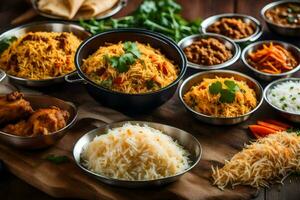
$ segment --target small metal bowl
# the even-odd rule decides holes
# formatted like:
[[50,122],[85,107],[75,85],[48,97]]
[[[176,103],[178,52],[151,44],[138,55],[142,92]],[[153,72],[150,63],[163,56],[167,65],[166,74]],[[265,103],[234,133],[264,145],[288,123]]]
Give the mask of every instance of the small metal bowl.
[[0,68],[0,82],[6,77],[6,73],[2,70]]
[[226,13],[224,14],[216,15],[209,17],[202,22],[201,25],[200,31],[203,33],[209,33],[205,30],[211,25],[222,18],[236,18],[241,19],[245,22],[248,23],[252,23],[255,27],[255,32],[251,35],[245,38],[239,39],[232,39],[233,41],[242,46],[243,46],[250,43],[255,41],[261,36],[263,32],[261,24],[258,20],[253,17],[247,15],[232,13]]
[[25,99],[29,101],[33,109],[43,108],[47,108],[51,106],[56,106],[61,109],[68,111],[70,113],[70,117],[66,126],[59,130],[48,135],[31,136],[25,137],[27,136],[18,136],[0,131],[0,141],[17,148],[24,149],[39,149],[48,147],[54,144],[60,140],[67,132],[72,126],[75,122],[77,117],[77,108],[73,103],[64,101],[53,97],[42,95],[44,96],[38,95],[25,95]]
[[[185,107],[187,111],[191,113],[194,117],[206,123],[217,125],[231,125],[240,123],[247,120],[250,116],[252,114],[260,107],[263,101],[263,89],[261,85],[257,81],[250,77],[244,74],[235,71],[227,70],[215,70],[211,71],[201,72],[191,76],[185,80],[181,85],[179,91],[179,97],[182,103]],[[254,109],[247,113],[243,115],[236,117],[227,117],[229,118],[211,116],[200,113],[194,110],[188,105],[186,103],[183,99],[184,94],[188,92],[192,86],[199,84],[204,78],[214,78],[216,77],[229,78],[234,77],[235,80],[241,81],[245,81],[249,87],[255,91],[257,99],[257,105]]]
[[268,97],[270,94],[271,90],[279,84],[284,83],[282,82],[292,81],[296,81],[300,83],[300,78],[284,78],[271,82],[269,85],[268,84],[264,90],[264,98],[269,106],[271,107],[285,118],[291,121],[296,123],[300,123],[300,114],[298,114],[286,111],[279,108],[271,103]]
[[261,15],[271,32],[274,32],[283,36],[287,36],[298,37],[300,36],[300,26],[291,27],[285,26],[280,25],[275,23],[269,19],[267,18],[265,14],[267,10],[271,9],[279,5],[289,3],[296,3],[300,4],[299,0],[284,0],[280,1],[272,2],[268,4],[261,9]]
[[[0,35],[0,41],[1,41],[6,38],[10,38],[14,36],[19,37],[27,33],[32,32],[42,31],[47,32],[71,32],[78,37],[83,40],[90,36],[91,35],[90,33],[86,31],[80,26],[75,24],[64,22],[56,22],[52,21],[54,22],[36,22],[19,26],[8,30],[4,32]],[[22,85],[34,87],[42,87],[52,85],[58,83],[64,82],[64,79],[65,75],[53,78],[41,80],[32,80],[18,77],[7,74],[7,75],[12,82]],[[71,74],[75,72],[71,72],[70,74]]]
[[[272,40],[267,40],[269,41],[262,41],[256,42],[247,46],[242,52],[242,53],[241,57],[244,64],[259,78],[266,81],[271,81],[277,79],[286,77],[290,77],[293,73],[297,72],[300,68],[300,52],[299,48],[291,44],[284,42]],[[298,63],[298,65],[293,69],[289,71],[279,74],[271,74],[263,72],[260,71],[253,67],[247,60],[247,58],[250,52],[254,51],[261,47],[264,44],[269,43],[271,42],[274,44],[278,44],[282,46],[289,51],[294,55]]]
[[[200,160],[202,152],[202,149],[200,144],[196,138],[190,134],[184,131],[174,127],[157,123],[150,122],[136,121],[126,121],[122,122],[118,122],[102,126],[87,133],[80,138],[76,143],[73,149],[73,155],[76,163],[84,172],[93,177],[107,184],[117,186],[129,188],[139,188],[144,187],[159,186],[167,184],[175,181],[179,179],[184,174],[189,171],[197,165]],[[101,175],[93,172],[87,169],[82,163],[81,154],[88,143],[89,143],[97,136],[105,133],[109,129],[123,126],[124,124],[128,122],[132,124],[136,124],[145,125],[161,131],[165,134],[171,137],[186,149],[190,154],[190,161],[191,159],[190,167],[184,171],[176,175],[154,180],[144,181],[129,181],[110,178]]]
[[178,44],[179,46],[182,50],[193,43],[193,42],[203,38],[214,38],[218,40],[226,46],[232,52],[233,56],[228,60],[223,63],[216,65],[212,65],[210,66],[197,64],[192,62],[188,61],[188,67],[195,68],[193,69],[207,70],[211,70],[225,68],[233,64],[239,59],[241,52],[241,48],[230,39],[226,37],[222,36],[218,34],[208,33],[205,34],[197,34],[186,37],[181,40]]
[[[118,13],[122,8],[126,6],[127,2],[127,0],[119,0],[117,4],[110,9],[104,12],[99,15],[98,15],[93,18],[98,20],[108,18]],[[39,10],[38,5],[38,0],[31,0],[31,3],[35,11],[40,15],[44,17],[50,18],[53,19],[59,19],[66,20],[65,18],[58,16],[43,12],[44,11]],[[71,21],[78,21],[81,19],[75,16],[75,18],[70,20]],[[88,18],[84,18],[83,20],[89,20]]]

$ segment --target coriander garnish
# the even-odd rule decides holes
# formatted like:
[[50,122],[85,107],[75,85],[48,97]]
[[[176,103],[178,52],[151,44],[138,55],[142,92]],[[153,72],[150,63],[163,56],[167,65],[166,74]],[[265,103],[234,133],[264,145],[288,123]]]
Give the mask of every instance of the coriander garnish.
[[221,82],[218,81],[213,83],[209,86],[209,92],[212,94],[216,94],[220,93],[222,89],[222,85]]
[[231,91],[226,89],[222,89],[221,91],[221,95],[219,100],[220,100],[221,103],[230,103],[234,102],[235,97],[235,93]]
[[0,41],[0,54],[2,54],[10,45],[13,41],[17,40],[17,37],[13,36],[13,37],[2,39],[4,40]]
[[222,83],[219,81],[217,81],[213,83],[209,86],[209,92],[212,94],[220,94],[220,95],[219,101],[222,103],[230,103],[234,102],[235,98],[235,93],[240,90],[239,89],[238,85],[233,81],[229,80],[227,80],[223,83],[228,87],[225,89],[222,88]]
[[44,159],[49,161],[55,164],[60,164],[65,163],[69,161],[68,157],[63,155],[64,156],[53,155],[55,154],[49,154],[51,155],[47,155]]
[[113,67],[117,69],[120,73],[127,72],[132,64],[134,64],[139,57],[140,59],[141,54],[138,48],[136,43],[130,42],[128,41],[123,44],[123,46],[124,54],[120,56],[114,56],[110,57],[106,55],[105,58],[108,63]]

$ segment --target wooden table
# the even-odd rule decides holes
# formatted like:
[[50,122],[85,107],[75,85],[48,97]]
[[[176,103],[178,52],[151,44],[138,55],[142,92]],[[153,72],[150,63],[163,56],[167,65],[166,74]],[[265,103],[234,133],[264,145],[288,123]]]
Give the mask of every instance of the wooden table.
[[[263,5],[271,1],[268,0],[257,0],[253,1],[239,0],[227,0],[226,3],[216,0],[190,0],[188,1],[180,0],[180,2],[183,7],[183,16],[191,20],[199,17],[204,18],[215,14],[231,12],[247,14],[256,17],[263,22],[260,16],[259,12]],[[37,189],[27,184],[10,173],[4,175],[0,174],[0,195],[1,199],[38,199],[53,199],[53,198],[41,192]],[[270,189],[264,189],[256,199],[260,200],[264,199],[268,200],[285,199],[293,200],[299,199],[300,195],[299,187],[300,185],[300,181],[299,177],[291,177],[286,180],[284,186],[274,186]],[[24,0],[10,0],[0,4],[0,28],[4,29],[10,26],[10,21],[29,8],[28,4],[26,4]],[[134,10],[137,7],[140,0],[129,0],[128,6],[117,15],[122,16],[127,14]],[[300,42],[292,39],[281,38],[266,31],[263,36],[264,39],[279,39],[294,43],[296,43],[299,47]],[[60,96],[56,91],[55,87],[53,90],[42,91],[54,96]],[[78,90],[84,92],[83,88],[79,86],[62,86],[64,87],[59,89],[70,89],[70,87],[78,87]],[[243,66],[239,61],[233,68],[238,70]],[[71,99],[76,102],[81,102],[83,99]],[[37,17],[33,20],[45,20],[41,17]],[[244,68],[239,71],[246,71]],[[196,122],[195,120],[190,123]],[[81,95],[87,95],[86,93]]]

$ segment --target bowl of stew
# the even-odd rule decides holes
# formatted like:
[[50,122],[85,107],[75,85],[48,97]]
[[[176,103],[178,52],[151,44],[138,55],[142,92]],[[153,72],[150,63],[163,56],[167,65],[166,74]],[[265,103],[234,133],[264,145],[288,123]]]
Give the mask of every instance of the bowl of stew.
[[238,44],[241,45],[247,44],[247,43],[256,41],[262,34],[262,28],[261,24],[258,20],[253,17],[247,15],[231,13],[224,13],[226,14],[215,15],[208,18],[203,21],[201,25],[201,33],[214,33],[222,35],[227,37],[231,39]]
[[291,0],[289,1],[279,1],[270,3],[263,7],[261,11],[261,14],[267,25],[270,30],[271,31],[281,35],[286,36],[299,37],[300,33],[300,2],[295,0]]
[[210,33],[205,34],[197,34],[186,37],[181,40],[177,45],[182,49],[186,56],[188,61],[188,67],[200,70],[209,70],[220,69],[228,67],[233,64],[239,59],[241,52],[240,47],[234,42],[230,39],[221,35]]

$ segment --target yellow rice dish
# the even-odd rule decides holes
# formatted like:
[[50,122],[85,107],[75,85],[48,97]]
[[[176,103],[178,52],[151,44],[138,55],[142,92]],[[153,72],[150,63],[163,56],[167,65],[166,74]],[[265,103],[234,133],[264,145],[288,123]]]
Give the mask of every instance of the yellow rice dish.
[[71,33],[65,32],[57,33],[59,32],[30,32],[18,38],[10,44],[10,46],[1,54],[0,61],[0,68],[7,72],[9,74],[18,77],[34,80],[40,80],[54,78],[67,74],[75,70],[74,59],[76,50],[82,41]]
[[194,110],[198,112],[209,116],[230,118],[228,117],[235,117],[243,115],[249,112],[254,109],[257,105],[257,100],[255,91],[248,86],[245,81],[238,81],[233,78],[223,78],[218,77],[214,78],[205,78],[202,82],[197,85],[191,87],[189,91],[185,94],[183,98],[186,104]]
[[167,86],[176,80],[178,76],[179,68],[176,66],[169,60],[158,50],[153,48],[149,45],[142,44],[137,42],[120,42],[117,44],[108,43],[104,46],[100,47],[97,51],[85,60],[82,66],[83,72],[93,81],[99,85],[108,89],[124,93],[138,94],[156,91]]

